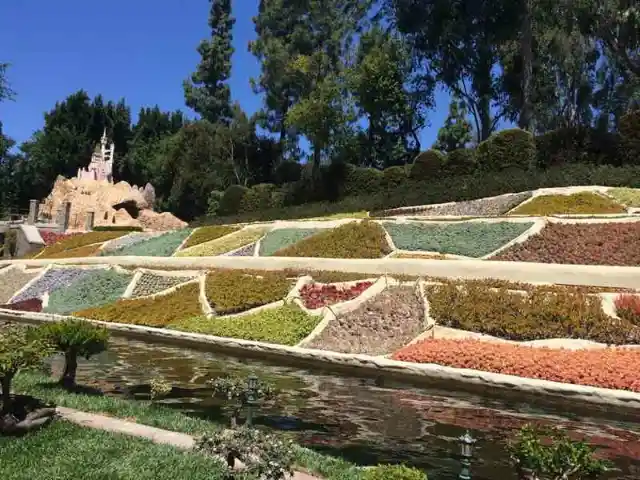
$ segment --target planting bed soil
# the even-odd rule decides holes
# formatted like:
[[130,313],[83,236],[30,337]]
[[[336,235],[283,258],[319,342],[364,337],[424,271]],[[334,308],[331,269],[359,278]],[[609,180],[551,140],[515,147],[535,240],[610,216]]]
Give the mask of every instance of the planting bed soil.
[[39,272],[25,272],[14,269],[0,272],[0,303],[7,303],[15,293],[23,287],[30,281],[37,276]]
[[569,195],[541,195],[522,205],[510,212],[511,215],[545,216],[559,214],[611,214],[626,213],[625,207],[608,197],[594,192],[582,192]]
[[355,285],[349,286],[341,286],[322,284],[306,284],[300,290],[300,298],[306,308],[311,309],[315,309],[341,302],[352,300],[357,297],[372,285],[372,282],[360,282]]
[[613,197],[616,201],[629,207],[640,207],[640,189],[628,188],[612,188],[607,190],[607,195]]
[[142,325],[154,327],[163,327],[170,323],[197,316],[203,314],[199,301],[199,294],[200,288],[198,282],[180,287],[172,293],[151,298],[120,300],[112,304],[97,308],[87,309],[74,313],[75,316],[110,322]]
[[114,250],[103,253],[108,256],[142,256],[165,257],[172,256],[175,251],[185,239],[191,233],[191,229],[186,228],[165,233],[159,236],[155,236],[146,240]]
[[178,285],[194,279],[194,276],[169,276],[157,275],[145,272],[138,280],[131,295],[131,298],[146,296],[161,292]]
[[640,328],[627,321],[614,319],[606,315],[602,310],[600,297],[582,294],[562,292],[553,293],[538,291],[525,295],[504,290],[491,290],[478,286],[467,285],[463,289],[454,284],[426,286],[425,290],[430,306],[430,315],[438,325],[486,334],[515,341],[526,341],[553,338],[575,338],[619,345],[640,343]]
[[242,230],[229,234],[224,237],[209,241],[188,249],[177,252],[176,256],[180,257],[184,256],[189,257],[214,256],[223,254],[255,242],[263,236],[268,229],[266,228],[254,228],[250,229]]
[[19,311],[32,312],[42,312],[42,300],[38,298],[32,298],[18,302],[10,304],[0,305],[0,308]]
[[223,254],[226,256],[253,256],[255,251],[256,243],[252,243],[234,251]]
[[394,351],[409,342],[423,332],[425,326],[424,309],[423,303],[414,286],[410,287],[393,287],[385,290],[373,298],[368,300],[356,310],[341,316],[331,321],[323,331],[305,347],[346,353],[354,353],[376,355],[383,355]]
[[26,289],[14,298],[12,303],[33,298],[39,298],[47,292],[51,293],[57,290],[68,286],[77,280],[84,278],[91,273],[92,270],[72,268],[53,268],[49,270]]
[[261,241],[259,255],[262,256],[271,256],[277,251],[283,249],[317,233],[322,230],[316,229],[290,228],[284,229],[273,230],[265,235],[265,236]]
[[94,270],[89,274],[77,279],[66,288],[59,289],[50,294],[48,306],[44,308],[46,312],[67,315],[79,310],[99,307],[116,301],[124,292],[132,279],[132,275],[118,272],[110,269]]
[[232,338],[265,342],[292,346],[297,344],[309,335],[320,321],[322,317],[308,315],[294,305],[288,305],[281,307],[263,310],[259,312],[235,317],[228,317],[208,318],[204,317],[187,319],[176,322],[168,327],[178,330]]
[[472,222],[443,224],[423,223],[405,223],[401,224],[388,222],[384,224],[396,247],[401,250],[418,251],[427,251],[467,256],[476,258],[484,256],[496,250],[528,230],[534,223],[501,222],[497,223]]
[[380,258],[391,252],[391,248],[387,243],[384,230],[379,224],[365,220],[359,223],[355,222],[343,225],[334,229],[327,230],[302,240],[295,244],[275,252],[273,256],[290,257],[351,258]]
[[640,222],[609,222],[596,224],[566,224],[552,223],[546,226],[540,233],[533,236],[521,244],[515,245],[496,255],[490,260],[500,260],[547,263],[597,265],[640,266]]
[[391,357],[395,360],[419,363],[430,363],[457,368],[471,369],[558,382],[640,392],[640,377],[637,373],[637,367],[640,363],[640,350],[635,349],[615,348],[588,350],[570,350],[526,347],[469,340],[441,340],[427,339],[402,348]]
[[67,236],[56,243],[46,247],[38,257],[39,258],[64,258],[60,256],[56,256],[67,250],[72,250],[87,246],[94,244],[99,244],[125,235],[129,232],[123,231],[112,231],[110,232],[90,232],[82,234]]
[[184,249],[220,238],[231,233],[238,231],[241,227],[233,226],[208,226],[196,229],[187,240],[182,248]]

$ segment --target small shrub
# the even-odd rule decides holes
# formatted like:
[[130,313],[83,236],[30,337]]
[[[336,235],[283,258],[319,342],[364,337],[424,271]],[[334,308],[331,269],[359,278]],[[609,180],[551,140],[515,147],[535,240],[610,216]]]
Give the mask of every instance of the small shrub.
[[373,168],[366,168],[356,167],[348,170],[344,190],[344,195],[353,196],[372,194],[378,192],[380,188],[383,175],[380,170]]
[[88,359],[92,356],[105,351],[108,346],[109,331],[105,328],[96,326],[86,321],[72,319],[44,325],[41,331],[46,341],[55,347],[57,351],[65,355],[65,364],[63,373],[59,381],[64,387],[71,387],[75,386],[78,356]]
[[445,172],[452,175],[466,175],[474,173],[477,161],[476,156],[476,150],[472,148],[463,148],[454,150],[448,153],[444,167]]
[[446,155],[437,150],[430,149],[424,152],[421,152],[415,159],[410,171],[410,178],[417,181],[432,180],[438,177],[442,173],[446,160]]
[[536,151],[534,139],[530,132],[516,128],[499,131],[483,142],[478,147],[477,151],[479,168],[485,171],[498,171],[513,168],[525,170],[534,166]]
[[621,295],[616,298],[614,303],[617,315],[621,318],[628,321],[637,326],[640,327],[640,296],[634,295]]
[[226,189],[221,198],[218,209],[218,215],[231,215],[239,213],[242,202],[248,190],[247,188],[240,185],[232,185]]
[[407,180],[407,175],[406,170],[404,166],[393,166],[387,168],[383,170],[382,174],[381,185],[385,188],[390,189],[394,189],[404,184]]
[[207,227],[201,227],[195,230],[188,238],[182,249],[184,249],[220,238],[231,233],[238,231],[241,228],[237,226],[209,226]]
[[276,168],[274,174],[276,184],[281,185],[285,183],[295,182],[300,180],[302,172],[302,167],[299,163],[290,161],[284,161],[279,164]]
[[427,480],[427,475],[420,470],[404,466],[394,465],[380,465],[365,470],[362,476],[362,480]]
[[46,247],[39,256],[38,258],[64,258],[57,255],[65,251],[76,249],[94,244],[98,244],[124,236],[127,232],[123,231],[101,232],[97,231],[78,235],[71,236],[63,239],[52,245]]
[[267,209],[271,207],[271,197],[276,188],[276,186],[272,184],[257,184],[248,189],[242,199],[239,210],[241,212],[249,212]]
[[211,215],[214,216],[218,214],[220,203],[223,196],[224,192],[216,190],[213,190],[209,195],[208,199],[207,208],[207,215]]
[[251,402],[253,407],[257,401],[268,400],[275,396],[275,390],[272,385],[258,380],[254,389],[250,388],[249,380],[243,378],[228,376],[216,378],[207,382],[213,390],[213,397],[223,399],[233,403],[234,405],[231,421],[231,428],[237,428],[240,410],[246,406]]
[[240,270],[218,270],[207,275],[206,284],[206,294],[210,304],[218,315],[237,313],[280,300],[286,296],[291,287],[291,283],[282,272],[265,272],[258,275],[251,275]]
[[640,109],[629,111],[629,112],[620,118],[619,125],[619,129],[624,152],[628,163],[636,164],[640,163]]
[[150,390],[150,396],[151,400],[155,400],[167,396],[173,389],[171,384],[160,377],[156,377],[151,379],[149,384]]
[[511,211],[510,214],[517,215],[545,216],[559,214],[608,214],[625,213],[626,209],[615,201],[603,195],[592,192],[582,192],[569,195],[544,195],[538,196]]

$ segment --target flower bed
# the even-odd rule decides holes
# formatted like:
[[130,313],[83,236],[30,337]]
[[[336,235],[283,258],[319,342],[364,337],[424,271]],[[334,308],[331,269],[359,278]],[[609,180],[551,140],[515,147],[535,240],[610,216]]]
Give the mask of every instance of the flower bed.
[[136,284],[131,295],[131,298],[146,296],[154,294],[163,291],[194,279],[194,276],[174,276],[158,275],[146,272],[141,275]]
[[33,312],[42,312],[42,300],[39,298],[30,298],[22,301],[10,304],[0,305],[0,308],[18,311]]
[[636,295],[620,295],[615,299],[614,304],[616,313],[620,318],[640,327],[640,296]]
[[66,288],[57,289],[50,294],[49,301],[45,311],[49,313],[55,313],[65,315],[70,314],[76,311],[99,307],[116,301],[125,291],[132,278],[131,274],[119,273],[111,269],[91,271],[88,275],[78,278]]
[[113,240],[107,243],[102,250],[105,252],[108,252],[112,251],[139,243],[158,236],[163,234],[160,232],[133,232]]
[[534,224],[532,223],[501,222],[497,223],[473,222],[443,224],[421,223],[405,223],[401,224],[388,222],[383,225],[389,233],[396,247],[401,250],[418,251],[428,251],[467,256],[477,258],[489,254],[525,232]]
[[277,251],[293,245],[298,242],[319,232],[319,229],[288,228],[284,229],[273,230],[267,233],[260,243],[260,248],[259,255],[264,256],[271,256]]
[[[91,257],[96,256],[101,253],[101,248],[102,244],[91,244],[93,245],[88,245],[69,250],[66,250],[52,254],[50,254],[46,257],[47,259],[70,258],[78,258]],[[37,258],[43,258],[45,257],[39,256]]]
[[349,223],[336,228],[318,233],[295,244],[275,252],[273,256],[290,257],[351,258],[380,258],[390,253],[391,249],[386,240],[384,229],[376,222],[366,221]]
[[626,213],[625,207],[608,197],[594,192],[581,192],[569,195],[541,195],[522,205],[510,212],[511,215],[519,215],[546,216],[560,214],[611,214]]
[[287,305],[282,307],[263,310],[259,312],[235,317],[227,317],[209,318],[203,317],[190,319],[174,323],[168,327],[178,330],[219,336],[294,346],[310,334],[320,321],[321,317],[308,315],[298,308],[292,305]]
[[191,248],[177,252],[176,256],[180,257],[184,256],[189,257],[214,256],[220,255],[247,245],[247,244],[254,243],[264,235],[268,229],[266,228],[253,228],[249,229],[244,229],[221,238],[206,242]]
[[424,309],[423,302],[413,287],[394,287],[386,290],[366,302],[356,310],[339,317],[329,323],[325,329],[309,343],[305,347],[348,353],[358,353],[376,355],[382,355],[393,351],[406,344],[421,333],[425,328]]
[[594,224],[563,224],[553,223],[548,225],[538,234],[531,237],[526,241],[508,248],[491,259],[498,260],[568,264],[635,266],[640,265],[640,222],[609,222]]
[[468,285],[460,289],[454,283],[446,285],[429,285],[425,289],[430,306],[430,315],[439,325],[491,335],[509,340],[526,341],[553,338],[573,338],[586,339],[609,344],[630,344],[640,343],[640,329],[627,321],[616,320],[606,315],[602,310],[600,297],[582,294],[562,292],[552,293],[538,291],[525,295],[503,290],[490,290],[482,287]]
[[165,233],[161,235],[127,246],[115,250],[104,252],[104,255],[111,256],[141,256],[164,257],[172,256],[175,251],[185,239],[191,233],[191,229],[186,228]]
[[304,285],[300,290],[300,298],[306,308],[311,309],[315,309],[341,302],[352,300],[361,294],[372,285],[372,282],[360,282],[355,285],[342,287],[329,284],[317,284],[313,283]]
[[615,287],[585,286],[556,284],[546,285],[542,285],[489,278],[481,279],[472,279],[464,280],[441,277],[432,277],[428,276],[423,278],[428,281],[463,286],[472,286],[486,288],[502,288],[510,290],[517,290],[531,292],[549,292],[580,293],[584,294],[589,293],[610,293],[631,292],[635,290]]
[[14,298],[12,303],[18,302],[33,298],[39,298],[47,292],[51,293],[57,290],[68,286],[77,280],[87,276],[92,270],[73,268],[54,268],[49,270],[26,289]]
[[11,270],[0,273],[0,303],[7,303],[15,293],[23,287],[34,278],[38,275],[39,272],[25,272],[20,270],[12,269]]
[[241,227],[233,226],[207,226],[198,228],[190,236],[183,247],[184,249],[220,238],[231,233],[238,231]]
[[637,373],[637,367],[640,363],[640,350],[619,348],[573,351],[569,350],[528,347],[468,340],[461,341],[428,339],[402,348],[392,356],[394,360],[419,363],[432,363],[457,368],[481,370],[496,373],[567,383],[640,392],[640,377]]
[[613,197],[616,201],[629,207],[640,207],[640,189],[628,188],[611,188],[606,191],[607,195]]
[[245,246],[238,249],[237,250],[226,253],[225,256],[253,256],[255,251],[256,245],[256,243],[252,243],[250,244]]
[[62,233],[50,231],[38,230],[46,246],[52,245],[65,239],[74,236],[79,234],[77,233]]
[[119,300],[112,304],[100,307],[78,311],[74,315],[80,317],[109,322],[142,325],[154,327],[163,327],[171,323],[203,314],[199,301],[199,283],[193,283],[181,287],[171,294],[150,298],[127,300]]
[[94,244],[99,244],[125,235],[129,232],[115,232],[90,232],[82,234],[69,236],[52,245],[46,247],[38,257],[39,258],[64,258],[59,256],[62,252],[76,249]]
[[292,287],[292,283],[283,272],[263,272],[253,275],[240,270],[216,270],[207,275],[205,286],[205,292],[210,305],[218,315],[232,314],[244,311],[283,299]]

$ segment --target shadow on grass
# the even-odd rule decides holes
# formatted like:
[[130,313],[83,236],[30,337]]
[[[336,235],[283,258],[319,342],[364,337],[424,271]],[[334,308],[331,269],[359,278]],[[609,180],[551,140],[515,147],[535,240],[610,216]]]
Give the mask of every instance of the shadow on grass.
[[62,390],[68,393],[79,394],[90,396],[105,396],[105,394],[100,388],[86,385],[81,385],[77,384],[73,386],[66,386],[61,384],[57,382],[40,382],[36,386],[45,390]]

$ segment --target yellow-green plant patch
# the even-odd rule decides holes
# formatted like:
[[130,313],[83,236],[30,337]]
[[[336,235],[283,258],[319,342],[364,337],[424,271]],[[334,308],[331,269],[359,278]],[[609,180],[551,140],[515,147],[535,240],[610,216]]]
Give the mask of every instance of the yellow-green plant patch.
[[66,250],[47,255],[42,255],[38,256],[38,259],[47,259],[70,258],[77,258],[92,257],[97,255],[100,253],[102,244],[95,244],[91,245],[87,245],[80,247],[68,250]]
[[107,241],[115,239],[130,233],[126,231],[107,231],[103,232],[98,231],[94,232],[90,232],[65,238],[52,245],[46,247],[38,257],[39,258],[64,258],[60,256],[54,256],[64,251],[76,249],[93,244],[103,243]]
[[201,244],[217,239],[237,231],[241,228],[237,226],[231,226],[224,225],[220,226],[209,226],[197,228],[187,240],[182,249],[184,249]]
[[521,205],[509,213],[512,215],[544,216],[562,214],[615,214],[626,213],[626,208],[610,198],[600,194],[592,192],[582,192],[569,195],[542,195],[534,198],[530,201]]
[[242,247],[246,245],[254,242],[261,238],[270,228],[251,228],[237,231],[226,236],[197,245],[188,249],[177,252],[175,256],[180,257],[190,257],[213,256],[220,255]]
[[630,188],[612,188],[607,190],[607,194],[612,197],[617,201],[629,207],[640,208],[640,189]]

